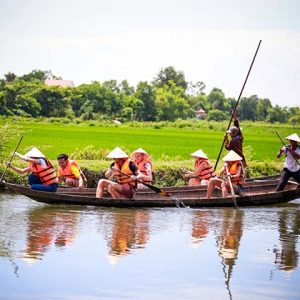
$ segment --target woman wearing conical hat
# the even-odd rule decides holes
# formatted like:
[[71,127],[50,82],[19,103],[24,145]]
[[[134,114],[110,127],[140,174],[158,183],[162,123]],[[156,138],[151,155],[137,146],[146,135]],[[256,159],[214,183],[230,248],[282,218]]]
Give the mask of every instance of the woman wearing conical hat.
[[190,186],[207,185],[209,180],[214,177],[216,176],[214,169],[210,161],[205,153],[200,149],[191,154],[191,156],[195,158],[194,168],[194,172],[190,171],[186,171],[186,172],[183,177],[190,178],[188,184]]
[[109,178],[114,177],[116,180],[116,182],[108,179],[100,179],[97,186],[96,195],[97,198],[102,198],[106,189],[114,199],[123,197],[128,198],[133,198],[136,192],[137,186],[136,180],[142,177],[141,173],[138,169],[136,165],[122,149],[117,147],[107,155],[108,158],[112,158],[114,161],[106,172],[104,177]]
[[282,147],[277,154],[277,158],[279,158],[283,155],[287,156],[286,157],[284,162],[283,169],[281,173],[280,180],[277,186],[276,191],[283,191],[288,181],[291,177],[294,178],[300,185],[300,165],[299,161],[300,157],[300,150],[299,143],[300,145],[300,140],[299,136],[295,133],[291,135],[287,136],[289,137],[284,138],[289,141],[289,145]]
[[[140,148],[139,148],[132,152],[132,154],[133,160],[142,174],[143,176],[139,178],[141,180],[146,183],[151,184],[152,184],[153,176],[153,165],[149,155],[144,149]],[[146,186],[141,183],[138,183],[138,188],[146,188]]]
[[240,194],[242,187],[244,183],[244,170],[242,162],[242,157],[232,150],[230,150],[228,154],[222,159],[225,162],[220,172],[220,177],[212,178],[209,182],[207,190],[207,198],[211,198],[214,188],[217,187],[221,188],[222,193],[222,197],[228,197],[228,193],[230,193],[230,184],[229,179],[231,181],[235,194]]
[[28,167],[22,169],[14,166],[10,163],[6,163],[11,169],[20,174],[30,173],[28,177],[28,182],[32,189],[50,192],[56,192],[58,185],[58,181],[55,170],[50,162],[40,150],[34,147],[24,155],[18,154],[20,153],[15,152],[15,156],[16,156],[25,161],[29,163]]

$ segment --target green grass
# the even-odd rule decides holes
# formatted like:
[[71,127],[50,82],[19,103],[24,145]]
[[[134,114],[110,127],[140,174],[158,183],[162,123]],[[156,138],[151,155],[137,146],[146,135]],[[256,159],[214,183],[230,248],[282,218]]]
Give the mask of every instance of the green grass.
[[[18,151],[23,154],[33,146],[38,147],[46,156],[53,160],[62,152],[69,154],[74,153],[91,145],[100,150],[111,151],[114,147],[119,146],[129,153],[139,147],[143,148],[150,153],[155,161],[179,161],[190,160],[190,153],[200,148],[214,161],[217,157],[221,146],[227,122],[221,123],[211,123],[195,121],[186,122],[182,121],[177,122],[181,128],[175,127],[177,123],[160,123],[158,127],[155,123],[136,123],[126,124],[119,126],[105,125],[95,122],[89,122],[80,124],[70,123],[65,124],[57,122],[51,123],[41,120],[28,119],[30,120],[13,120],[14,124],[20,126],[24,138]],[[284,137],[294,132],[300,133],[300,126],[296,127],[278,124],[274,125],[263,123],[242,122],[245,151],[249,158],[256,161],[269,161],[276,160],[276,154],[278,150],[282,145],[274,131],[278,131],[281,136]],[[9,143],[8,152],[12,151],[18,140],[17,136]],[[223,150],[222,158],[226,151]]]

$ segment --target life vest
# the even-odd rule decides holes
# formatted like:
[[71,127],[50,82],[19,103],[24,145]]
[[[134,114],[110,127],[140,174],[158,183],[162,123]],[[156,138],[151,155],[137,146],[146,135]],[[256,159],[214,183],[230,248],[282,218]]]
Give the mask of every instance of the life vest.
[[[147,171],[144,164],[149,163],[151,167],[151,172],[153,172],[153,168],[152,163],[151,161],[147,159],[143,159],[140,163],[138,163],[135,161],[134,161],[138,168],[142,174],[148,176]],[[151,184],[153,182],[149,181],[143,180],[143,182]]]
[[231,179],[232,183],[239,185],[241,185],[245,183],[244,179],[243,168],[242,163],[240,161],[236,161],[230,165],[229,171],[230,175],[236,175],[238,170],[238,166],[241,166],[241,173],[239,177],[232,177]]
[[46,162],[46,166],[42,166],[41,164],[30,162],[29,165],[30,171],[31,171],[33,175],[37,176],[42,182],[45,185],[51,185],[55,183],[57,183],[57,178],[55,170],[52,165],[50,161],[46,159],[42,158]]
[[124,175],[117,171],[118,170],[130,176],[134,173],[130,170],[129,165],[131,161],[128,157],[123,164],[122,163],[121,170],[117,163],[114,163],[114,169],[117,169],[115,170],[114,171],[114,175],[119,183],[122,184],[128,184],[136,187],[136,182],[129,177],[125,175]]
[[65,168],[63,168],[59,166],[59,174],[62,178],[63,177],[74,179],[78,179],[80,177],[77,177],[72,173],[71,168],[73,166],[77,167],[80,174],[80,169],[77,163],[73,160],[68,160],[68,162]]
[[195,172],[204,161],[206,163],[206,167],[203,168],[198,176],[200,180],[204,179],[207,180],[211,178],[211,177],[215,177],[216,175],[214,171],[214,169],[207,159],[199,159],[201,160],[196,160],[194,166]]

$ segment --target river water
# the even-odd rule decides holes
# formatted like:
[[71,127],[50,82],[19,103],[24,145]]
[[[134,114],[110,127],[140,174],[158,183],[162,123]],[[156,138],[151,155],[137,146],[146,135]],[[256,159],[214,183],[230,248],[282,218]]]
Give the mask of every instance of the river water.
[[21,195],[0,194],[0,299],[52,300],[65,299],[75,300],[114,299],[135,299],[139,300],[182,299],[300,299],[299,239],[300,229],[300,199],[282,206],[238,209],[233,208],[217,209],[166,208],[158,209],[124,209],[91,207],[43,205]]

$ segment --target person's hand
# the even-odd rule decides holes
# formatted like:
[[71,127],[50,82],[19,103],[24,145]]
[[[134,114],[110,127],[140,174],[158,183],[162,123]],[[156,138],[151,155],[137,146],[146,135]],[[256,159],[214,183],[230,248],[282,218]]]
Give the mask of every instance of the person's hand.
[[232,113],[232,116],[235,121],[237,118],[237,113],[235,109]]
[[131,175],[131,179],[134,181],[138,180],[137,179],[137,176],[133,175]]

